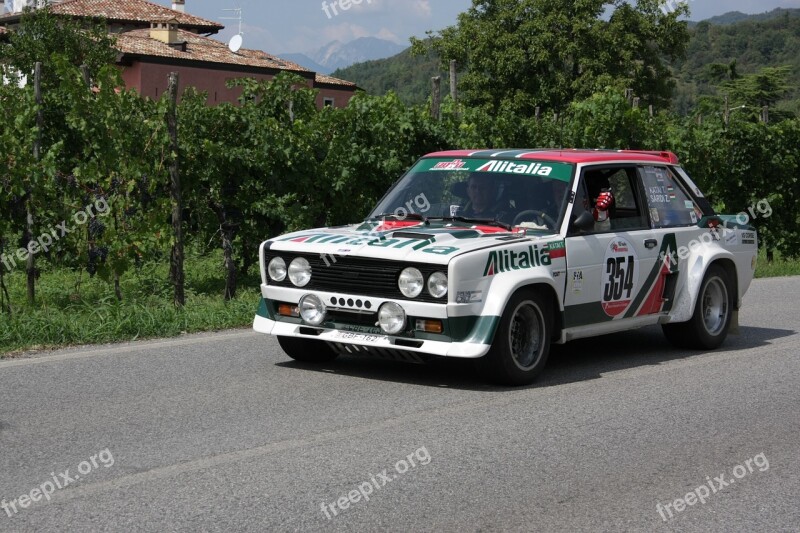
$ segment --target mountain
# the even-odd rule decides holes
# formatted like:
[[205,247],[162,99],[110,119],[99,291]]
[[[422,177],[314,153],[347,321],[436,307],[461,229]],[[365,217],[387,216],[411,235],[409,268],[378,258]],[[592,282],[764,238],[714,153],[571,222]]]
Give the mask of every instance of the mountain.
[[288,60],[298,64],[299,65],[314,72],[325,74],[330,74],[333,70],[318,63],[306,55],[301,53],[284,53],[279,56],[280,58]]
[[[732,11],[718,16],[712,17],[703,21],[713,25],[729,25],[744,21],[750,22],[772,20],[784,16],[800,16],[800,9],[789,9],[777,8],[771,11],[759,14],[747,14],[737,11]],[[694,25],[698,23],[690,23]]]
[[357,63],[389,57],[401,52],[405,47],[390,41],[373,37],[362,37],[346,43],[335,41],[329,43],[321,48],[304,54],[296,53],[279,54],[279,56],[296,62],[302,66],[321,73],[328,74],[337,69],[344,68]]

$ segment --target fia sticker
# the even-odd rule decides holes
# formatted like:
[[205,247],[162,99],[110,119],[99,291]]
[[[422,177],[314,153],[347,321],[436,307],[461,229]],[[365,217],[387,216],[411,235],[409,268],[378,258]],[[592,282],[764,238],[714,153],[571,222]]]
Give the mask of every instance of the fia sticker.
[[572,281],[572,288],[573,292],[581,292],[583,283],[583,272],[580,270],[573,272]]

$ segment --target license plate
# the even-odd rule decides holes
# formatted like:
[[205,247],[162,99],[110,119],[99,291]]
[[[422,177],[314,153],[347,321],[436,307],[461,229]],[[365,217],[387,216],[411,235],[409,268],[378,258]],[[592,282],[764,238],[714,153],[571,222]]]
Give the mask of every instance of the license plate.
[[386,339],[385,336],[376,335],[359,333],[343,331],[338,331],[335,336],[337,338],[350,341],[371,342],[379,342]]

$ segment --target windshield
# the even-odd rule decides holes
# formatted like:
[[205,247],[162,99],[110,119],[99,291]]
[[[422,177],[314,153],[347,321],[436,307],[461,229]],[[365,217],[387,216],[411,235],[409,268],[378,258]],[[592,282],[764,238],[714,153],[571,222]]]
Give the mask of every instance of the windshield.
[[430,158],[421,160],[394,186],[373,211],[369,217],[390,216],[401,218],[453,219],[467,222],[484,221],[496,221],[507,225],[541,229],[558,230],[566,205],[574,166],[569,164],[528,160],[456,159]]

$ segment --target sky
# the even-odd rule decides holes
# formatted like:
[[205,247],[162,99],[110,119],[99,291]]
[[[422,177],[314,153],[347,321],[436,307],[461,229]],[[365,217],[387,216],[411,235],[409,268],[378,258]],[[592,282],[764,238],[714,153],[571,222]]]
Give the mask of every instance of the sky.
[[[238,31],[238,21],[222,19],[237,15],[224,9],[242,8],[244,47],[258,49],[274,54],[313,51],[335,40],[346,42],[361,37],[380,37],[406,46],[411,36],[423,37],[428,30],[438,30],[456,23],[458,13],[464,11],[472,4],[471,0],[323,0],[233,0],[186,0],[186,12],[222,23],[227,29],[217,36],[221,40],[227,40]],[[731,11],[740,11],[746,13],[762,13],[778,7],[789,8],[800,8],[800,0],[690,0],[691,20],[700,20]],[[170,6],[171,0],[153,0],[160,4]],[[665,0],[666,5],[676,0]]]

